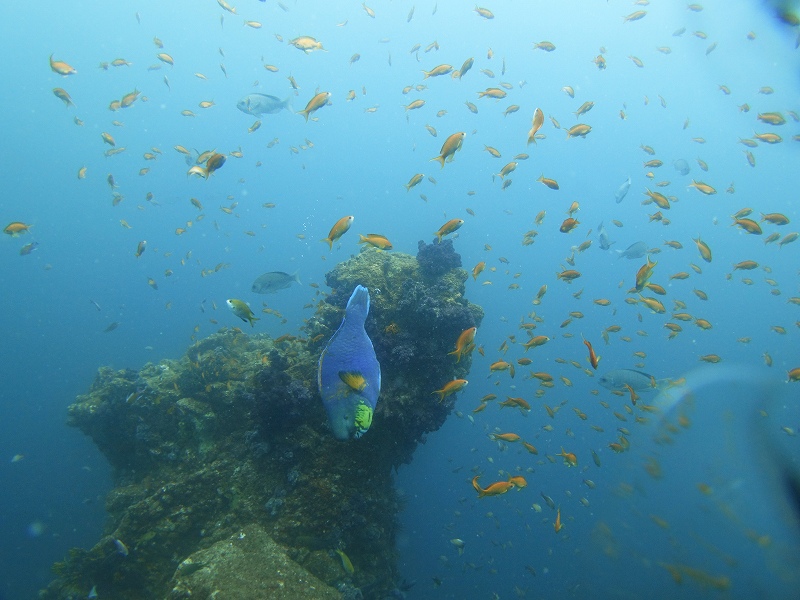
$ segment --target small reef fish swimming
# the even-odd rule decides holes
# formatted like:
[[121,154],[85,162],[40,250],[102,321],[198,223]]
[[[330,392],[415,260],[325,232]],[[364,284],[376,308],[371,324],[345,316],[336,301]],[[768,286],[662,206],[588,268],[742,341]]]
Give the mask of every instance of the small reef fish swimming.
[[618,253],[618,258],[624,257],[628,259],[634,259],[643,257],[647,252],[648,248],[646,243],[642,241],[633,243],[627,248],[623,251],[619,250],[615,251]]
[[291,110],[291,95],[284,100],[281,100],[275,96],[257,93],[253,93],[246,96],[237,103],[237,108],[244,113],[259,117],[264,114],[277,114],[284,110]]
[[258,277],[253,283],[251,287],[252,292],[260,294],[272,294],[284,289],[288,288],[294,283],[301,284],[298,271],[292,274],[288,274],[284,272],[267,272]]
[[631,186],[631,179],[629,176],[626,181],[622,184],[620,186],[615,194],[616,203],[620,204],[627,194]]
[[371,425],[381,386],[381,370],[372,343],[364,328],[370,305],[369,289],[357,284],[348,302],[344,319],[321,354],[318,367],[318,386],[334,437],[339,440],[359,438],[367,432]]
[[616,243],[611,241],[609,236],[604,227],[603,222],[601,222],[597,230],[598,232],[599,245],[602,250],[609,250],[612,244]]
[[254,322],[260,319],[254,316],[254,314],[248,305],[241,300],[235,299],[227,299],[226,303],[234,315],[235,315],[244,321],[248,321],[253,328],[254,326]]
[[354,220],[354,216],[346,216],[339,219],[330,230],[328,237],[321,240],[322,241],[328,243],[331,250],[333,243],[337,240],[349,230]]
[[639,371],[631,369],[620,369],[607,372],[599,378],[598,382],[604,387],[611,390],[626,391],[629,387],[636,391],[642,391],[650,389],[657,389],[662,382],[657,381],[652,375]]

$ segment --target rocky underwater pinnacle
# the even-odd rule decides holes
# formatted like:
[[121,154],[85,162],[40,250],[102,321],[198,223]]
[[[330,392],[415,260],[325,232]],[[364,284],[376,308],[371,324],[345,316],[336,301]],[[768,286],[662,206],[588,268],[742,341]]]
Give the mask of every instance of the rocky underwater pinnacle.
[[[421,243],[418,257],[366,248],[327,273],[328,294],[317,294],[314,315],[307,319],[300,335],[274,339],[264,334],[247,335],[239,329],[225,329],[193,344],[181,359],[149,363],[138,371],[101,368],[89,391],[68,408],[68,423],[89,435],[114,468],[114,486],[106,498],[108,517],[105,535],[90,549],[74,549],[54,567],[55,579],[40,594],[41,599],[85,598],[94,587],[98,597],[119,599],[208,597],[209,590],[224,589],[228,598],[272,597],[266,590],[281,590],[280,598],[385,597],[400,584],[395,547],[397,515],[403,503],[392,486],[391,470],[411,461],[416,445],[441,426],[456,403],[453,395],[440,404],[430,394],[444,382],[467,376],[472,361],[468,355],[456,362],[448,353],[463,330],[480,325],[483,311],[464,297],[467,276],[449,239],[431,250]],[[380,400],[374,407],[371,425],[359,439],[336,440],[317,387],[319,358],[344,319],[346,303],[358,285],[369,290],[369,309],[362,323],[380,367]],[[277,570],[253,568],[257,562],[284,566]],[[263,554],[255,563],[247,555],[257,546]]]

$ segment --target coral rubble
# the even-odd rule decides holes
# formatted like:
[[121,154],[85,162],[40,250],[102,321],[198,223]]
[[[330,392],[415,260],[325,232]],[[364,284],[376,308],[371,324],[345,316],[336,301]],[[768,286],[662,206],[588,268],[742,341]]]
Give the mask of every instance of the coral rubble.
[[[115,469],[114,488],[107,497],[108,520],[106,535],[89,550],[75,549],[53,568],[57,578],[39,596],[43,599],[83,598],[94,585],[99,596],[119,599],[208,597],[214,589],[226,589],[226,597],[271,597],[263,591],[281,589],[284,598],[383,597],[399,582],[395,552],[396,517],[400,504],[392,485],[391,470],[411,460],[416,445],[441,426],[454,406],[455,396],[439,404],[430,393],[444,382],[469,373],[470,357],[455,362],[448,354],[462,330],[480,324],[483,310],[464,299],[466,275],[449,240],[434,247],[421,243],[419,257],[368,249],[335,267],[325,278],[332,291],[317,302],[314,316],[304,323],[303,337],[248,335],[237,329],[225,329],[191,346],[183,358],[145,365],[139,372],[101,368],[90,390],[69,407],[69,423],[90,436]],[[316,366],[322,349],[340,324],[347,299],[357,283],[369,287],[373,301],[366,326],[382,368],[382,389],[371,429],[359,440],[339,442],[331,436],[316,385]],[[274,569],[254,567],[259,564],[282,565],[280,578]],[[351,567],[337,551],[347,554]]]

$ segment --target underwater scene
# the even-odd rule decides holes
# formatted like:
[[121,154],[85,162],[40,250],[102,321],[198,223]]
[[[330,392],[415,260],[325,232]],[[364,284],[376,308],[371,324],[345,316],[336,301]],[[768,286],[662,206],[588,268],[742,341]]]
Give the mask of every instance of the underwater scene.
[[795,3],[643,0],[501,0],[483,5],[447,0],[192,0],[62,3],[34,0],[0,6],[6,57],[0,122],[5,141],[0,246],[3,268],[0,412],[0,599],[223,599],[798,598],[800,593],[800,13]]

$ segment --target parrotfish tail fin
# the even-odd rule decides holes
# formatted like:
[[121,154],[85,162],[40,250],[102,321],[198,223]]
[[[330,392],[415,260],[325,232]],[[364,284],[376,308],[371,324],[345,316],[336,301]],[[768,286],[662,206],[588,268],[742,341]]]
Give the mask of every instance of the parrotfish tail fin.
[[347,315],[357,314],[365,320],[369,311],[370,303],[370,298],[369,291],[365,286],[357,285],[348,302],[346,309]]
[[299,270],[297,271],[295,271],[292,275],[292,280],[296,282],[298,285],[302,285],[299,274]]
[[292,106],[292,95],[289,95],[282,103],[282,108],[284,108],[290,111],[290,112],[294,112]]
[[330,238],[325,238],[319,241],[327,243],[329,244],[329,249],[332,250],[332,246],[333,240]]
[[445,163],[445,158],[441,155],[431,159],[431,161],[436,161],[440,162],[441,168],[443,168]]

